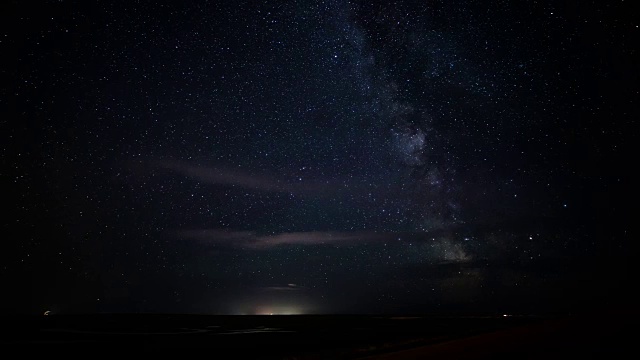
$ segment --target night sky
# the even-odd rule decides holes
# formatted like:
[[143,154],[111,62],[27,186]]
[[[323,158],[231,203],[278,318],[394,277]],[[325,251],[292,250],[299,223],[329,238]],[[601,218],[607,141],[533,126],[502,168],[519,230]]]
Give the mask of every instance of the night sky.
[[396,1],[250,1],[170,2],[163,5],[142,1],[69,2],[65,1],[9,1],[2,4],[0,50],[2,55],[0,105],[2,233],[0,272],[2,313],[153,312],[223,314],[376,313],[537,313],[617,309],[631,305],[636,275],[632,215],[636,206],[633,175],[637,168],[635,123],[638,118],[638,20],[631,1]]

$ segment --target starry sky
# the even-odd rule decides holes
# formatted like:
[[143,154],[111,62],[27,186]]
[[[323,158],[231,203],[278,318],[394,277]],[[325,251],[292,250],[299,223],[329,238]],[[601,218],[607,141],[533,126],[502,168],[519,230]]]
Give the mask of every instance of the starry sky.
[[246,1],[141,2],[10,1],[3,5],[0,45],[5,64],[0,70],[3,214],[0,278],[4,286],[2,304],[4,313],[151,312],[224,314],[375,313],[544,313],[616,308],[634,303],[630,286],[635,276],[632,224],[635,121],[638,117],[638,20],[629,1],[556,2],[552,1]]

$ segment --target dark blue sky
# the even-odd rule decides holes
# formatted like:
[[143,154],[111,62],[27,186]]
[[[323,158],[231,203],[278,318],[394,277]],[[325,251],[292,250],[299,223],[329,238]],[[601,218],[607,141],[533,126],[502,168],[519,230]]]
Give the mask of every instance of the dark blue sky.
[[457,1],[350,2],[337,0],[266,2],[242,1],[188,2],[159,5],[145,2],[114,1],[94,4],[11,2],[3,16],[1,48],[8,65],[2,69],[2,177],[5,200],[3,266],[0,271],[8,290],[4,308],[22,312],[197,312],[201,313],[470,312],[538,312],[578,310],[625,305],[632,255],[629,203],[633,122],[638,116],[637,61],[638,20],[624,1],[574,5],[550,2],[473,4]]

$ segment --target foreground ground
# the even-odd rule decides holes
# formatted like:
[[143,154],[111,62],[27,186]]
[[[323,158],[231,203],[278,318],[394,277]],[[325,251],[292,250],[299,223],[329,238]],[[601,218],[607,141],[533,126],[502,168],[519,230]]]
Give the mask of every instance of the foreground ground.
[[135,350],[157,351],[166,349],[203,350],[217,358],[226,354],[244,358],[316,359],[355,358],[384,359],[459,359],[510,358],[617,358],[623,351],[631,351],[637,334],[637,315],[618,314],[610,315],[547,317],[489,316],[462,317],[398,316],[211,316],[189,315],[80,315],[1,318],[3,333],[0,343],[5,349],[60,351],[67,353],[81,352],[97,354],[110,351]]

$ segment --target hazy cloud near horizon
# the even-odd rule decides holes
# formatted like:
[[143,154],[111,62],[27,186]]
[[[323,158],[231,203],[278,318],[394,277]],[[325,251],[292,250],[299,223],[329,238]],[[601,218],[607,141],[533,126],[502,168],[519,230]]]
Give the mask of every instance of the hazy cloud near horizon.
[[201,166],[191,163],[172,160],[170,161],[158,161],[154,163],[159,167],[168,170],[204,183],[215,185],[232,186],[258,191],[299,195],[325,196],[329,194],[333,194],[340,191],[352,191],[351,186],[345,182],[340,182],[325,180],[320,180],[316,178],[307,178],[300,176],[288,179],[283,176],[276,176],[265,173],[250,172],[242,169],[236,169],[220,166]]
[[308,245],[321,245],[326,244],[339,245],[369,242],[378,240],[391,239],[392,234],[384,234],[368,231],[340,232],[327,231],[293,232],[287,232],[269,235],[262,235],[252,231],[237,231],[212,228],[214,229],[204,229],[182,230],[176,233],[181,238],[197,240],[204,243],[218,244],[222,244],[246,248],[263,249],[285,244]]
[[415,242],[415,247],[424,250],[424,258],[430,258],[442,263],[461,263],[473,260],[472,256],[462,243],[454,241],[451,237],[442,235],[425,237],[425,234],[385,233],[370,231],[337,232],[329,231],[287,232],[265,235],[250,231],[239,231],[213,228],[209,229],[202,229],[180,230],[176,234],[179,238],[197,241],[206,245],[218,245],[257,250],[267,250],[283,245],[348,246],[377,243],[381,244],[406,243]]

